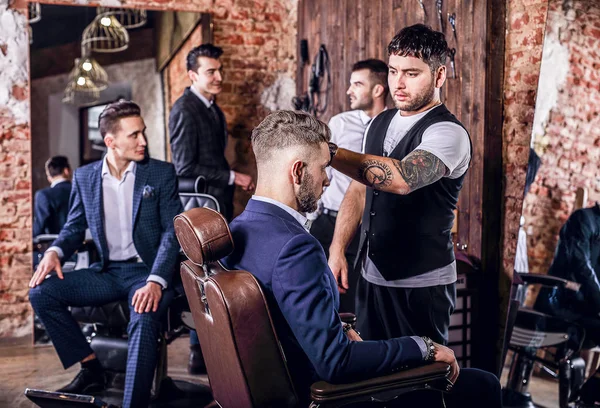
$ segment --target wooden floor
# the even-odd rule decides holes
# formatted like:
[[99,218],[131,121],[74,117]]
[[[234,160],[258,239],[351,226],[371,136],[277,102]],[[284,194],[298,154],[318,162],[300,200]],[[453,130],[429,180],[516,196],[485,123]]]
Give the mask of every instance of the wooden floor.
[[[69,383],[80,369],[78,364],[68,369],[64,370],[52,346],[32,347],[29,337],[12,340],[1,340],[0,345],[0,408],[28,408],[36,406],[23,395],[25,388],[34,388],[46,390],[55,390]],[[168,373],[175,381],[179,380],[198,385],[205,392],[196,399],[205,403],[191,405],[180,401],[167,404],[154,404],[151,406],[170,407],[184,407],[188,406],[203,407],[209,397],[208,379],[206,375],[192,376],[187,373],[187,361],[189,354],[189,338],[179,338],[168,346]],[[108,398],[101,398],[110,403],[120,403],[109,396]]]
[[[27,408],[36,407],[23,394],[25,388],[34,388],[50,390],[58,389],[71,381],[79,369],[78,365],[64,371],[53,348],[49,346],[41,347],[32,347],[29,338],[23,338],[12,340],[0,340],[0,408]],[[169,363],[169,375],[176,380],[181,380],[208,388],[208,380],[206,376],[191,376],[187,374],[188,344],[188,338],[179,338],[168,347]],[[558,385],[556,381],[534,377],[531,381],[530,389],[534,401],[539,407],[550,408],[558,408]],[[204,404],[182,405],[162,404],[161,406],[203,406]],[[504,369],[502,380],[502,385],[506,384],[507,369]],[[201,400],[206,400],[206,395],[202,395]]]

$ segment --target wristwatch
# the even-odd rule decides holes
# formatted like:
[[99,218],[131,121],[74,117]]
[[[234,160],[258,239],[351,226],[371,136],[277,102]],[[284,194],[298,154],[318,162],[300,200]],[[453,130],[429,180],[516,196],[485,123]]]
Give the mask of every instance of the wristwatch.
[[333,159],[337,152],[338,148],[338,147],[335,143],[329,142],[328,144],[330,156],[330,160],[328,164],[328,166],[332,164],[331,163]]
[[435,360],[435,345],[433,341],[428,337],[424,336],[421,337],[425,344],[427,349],[427,353],[423,361],[432,362]]

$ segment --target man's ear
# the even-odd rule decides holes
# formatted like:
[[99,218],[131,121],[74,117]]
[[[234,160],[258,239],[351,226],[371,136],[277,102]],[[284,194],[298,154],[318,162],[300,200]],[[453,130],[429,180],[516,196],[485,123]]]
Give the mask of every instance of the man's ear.
[[111,149],[114,145],[114,138],[112,135],[108,134],[104,137],[104,142],[107,148]]
[[291,172],[292,170],[292,176],[294,184],[296,184],[300,185],[302,180],[303,175],[305,168],[305,164],[300,160],[296,160],[292,165]]
[[188,70],[187,73],[189,78],[192,83],[195,83],[197,79],[197,78],[198,73],[192,70]]
[[384,92],[384,88],[381,84],[377,84],[375,85],[374,85],[371,92],[372,92],[372,96],[373,98],[377,98],[382,96]]
[[443,85],[446,79],[447,75],[447,69],[445,65],[441,65],[438,69],[436,73],[435,80],[435,87],[440,89]]

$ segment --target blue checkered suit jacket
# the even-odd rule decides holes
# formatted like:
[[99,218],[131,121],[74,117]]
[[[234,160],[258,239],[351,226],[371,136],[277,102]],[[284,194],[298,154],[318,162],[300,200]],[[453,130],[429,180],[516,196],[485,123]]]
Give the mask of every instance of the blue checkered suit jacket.
[[[150,273],[162,277],[169,285],[178,260],[179,246],[175,235],[173,221],[174,216],[183,211],[178,195],[176,173],[172,164],[152,159],[148,159],[137,163],[135,178],[133,204],[133,239],[135,247],[142,260],[150,269]],[[90,229],[94,242],[100,253],[101,259],[100,265],[95,265],[101,269],[106,266],[108,258],[108,250],[104,228],[104,216],[101,173],[102,160],[77,169],[74,174],[67,221],[53,245],[61,248],[64,254],[63,259],[68,259],[80,246],[84,239],[86,227]]]

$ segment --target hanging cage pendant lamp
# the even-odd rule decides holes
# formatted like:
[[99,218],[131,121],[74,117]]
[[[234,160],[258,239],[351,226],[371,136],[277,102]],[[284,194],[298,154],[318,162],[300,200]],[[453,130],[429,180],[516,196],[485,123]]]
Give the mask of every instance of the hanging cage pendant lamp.
[[144,26],[147,22],[147,10],[120,8],[99,6],[97,9],[97,16],[114,15],[117,20],[125,29],[131,29],[138,28]]
[[100,92],[104,90],[108,87],[108,76],[105,70],[101,67],[97,61],[85,53],[85,50],[82,50],[83,57],[75,59],[75,65],[69,76],[69,82],[65,90],[63,102],[79,105],[85,105],[92,104],[99,100]]
[[82,36],[82,48],[92,51],[102,53],[118,52],[127,49],[129,42],[129,35],[127,31],[121,24],[114,15],[108,14],[98,15],[85,29]]

